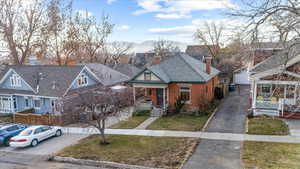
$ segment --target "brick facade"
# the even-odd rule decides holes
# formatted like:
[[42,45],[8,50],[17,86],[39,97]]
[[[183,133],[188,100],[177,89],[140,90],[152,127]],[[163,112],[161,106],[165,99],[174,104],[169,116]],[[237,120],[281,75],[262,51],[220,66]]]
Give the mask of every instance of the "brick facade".
[[[191,102],[186,104],[184,107],[187,110],[193,111],[198,109],[200,104],[207,103],[213,100],[214,98],[214,90],[217,85],[218,85],[219,81],[218,77],[216,76],[210,80],[206,83],[170,83],[168,86],[169,94],[168,99],[169,97],[169,109],[174,109],[174,105],[176,101],[176,100],[179,96],[179,88],[183,86],[187,87],[191,87]],[[151,88],[151,96],[148,96],[149,100],[150,98],[155,106],[157,103],[157,97],[156,92],[157,90],[153,88],[152,90]]]

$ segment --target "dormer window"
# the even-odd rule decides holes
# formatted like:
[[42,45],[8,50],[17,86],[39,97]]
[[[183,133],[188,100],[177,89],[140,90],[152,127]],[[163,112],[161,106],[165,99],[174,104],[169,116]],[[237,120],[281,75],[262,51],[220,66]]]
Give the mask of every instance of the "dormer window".
[[88,77],[86,75],[82,74],[81,74],[78,79],[77,84],[78,82],[78,86],[84,86],[88,84]]
[[21,79],[19,75],[15,74],[13,74],[10,78],[11,86],[18,87],[22,86],[21,85]]
[[147,80],[151,80],[151,72],[144,72],[144,79]]

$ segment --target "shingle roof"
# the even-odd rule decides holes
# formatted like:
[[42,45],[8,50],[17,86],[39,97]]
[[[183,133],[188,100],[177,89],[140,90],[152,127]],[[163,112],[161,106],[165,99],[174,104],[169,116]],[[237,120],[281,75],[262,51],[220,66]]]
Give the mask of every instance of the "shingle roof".
[[211,68],[211,74],[207,74],[206,71],[206,64],[188,55],[181,53],[180,54],[176,54],[176,55],[161,62],[160,64],[151,66],[147,68],[147,69],[151,71],[158,76],[166,83],[175,82],[206,82],[217,75],[220,72],[218,70],[212,67]]
[[286,55],[282,52],[278,53],[275,53],[277,54],[271,56],[265,60],[253,67],[250,71],[250,72],[254,73],[263,72],[277,67],[284,64],[287,60]]
[[[6,66],[6,68],[5,72],[11,69],[12,69],[24,79],[30,86],[32,88],[36,91],[37,91],[37,76],[40,75],[39,86],[38,94],[37,92],[35,95],[58,97],[62,96],[67,90],[71,84],[83,68],[85,66],[64,66],[42,65],[31,65],[33,66],[27,65],[18,66],[16,65],[8,65],[10,66]],[[16,92],[20,92],[22,91],[16,90],[14,91]],[[55,88],[53,88],[53,85],[55,85]]]
[[108,66],[117,71],[128,76],[130,78],[131,78],[138,74],[141,70],[142,69],[140,69],[135,66],[131,64],[119,63],[115,63],[117,64],[112,64],[108,65]]
[[115,84],[124,82],[129,80],[130,78],[124,74],[117,71],[109,67],[102,64],[95,64],[91,63],[93,64],[86,64],[87,67],[97,76],[100,81],[100,83],[104,85],[105,86],[113,85]]

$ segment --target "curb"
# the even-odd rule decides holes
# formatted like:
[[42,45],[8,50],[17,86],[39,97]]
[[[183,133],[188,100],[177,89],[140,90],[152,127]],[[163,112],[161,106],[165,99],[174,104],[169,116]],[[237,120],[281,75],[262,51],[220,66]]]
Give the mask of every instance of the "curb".
[[214,112],[211,114],[209,118],[206,122],[201,131],[204,132],[205,132],[208,126],[212,119],[215,115],[215,114],[218,110],[218,108],[215,108]]
[[70,157],[65,157],[55,156],[50,158],[47,160],[52,161],[66,163],[74,164],[79,165],[83,165],[97,167],[104,167],[104,168],[108,167],[112,169],[148,169],[162,169],[160,168],[152,168],[140,166],[134,165],[130,165],[113,162],[101,161],[88,160],[78,159]]

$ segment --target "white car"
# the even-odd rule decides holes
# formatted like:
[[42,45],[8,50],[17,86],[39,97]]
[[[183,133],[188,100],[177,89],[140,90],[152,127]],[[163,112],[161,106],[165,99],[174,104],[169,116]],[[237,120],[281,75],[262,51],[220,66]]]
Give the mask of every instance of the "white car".
[[24,130],[16,136],[11,138],[9,144],[12,147],[25,147],[30,146],[34,147],[38,145],[39,142],[51,137],[56,136],[58,136],[57,137],[62,135],[62,130],[60,127],[56,127],[41,125],[39,126],[31,126]]

